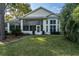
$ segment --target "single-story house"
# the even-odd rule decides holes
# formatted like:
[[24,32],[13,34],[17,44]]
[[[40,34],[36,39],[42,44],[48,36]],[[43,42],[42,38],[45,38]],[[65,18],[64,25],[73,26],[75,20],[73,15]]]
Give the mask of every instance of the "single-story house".
[[52,34],[60,32],[60,20],[59,20],[57,15],[54,13],[42,7],[41,7],[37,8],[37,9],[30,12],[21,17],[19,17],[16,21],[12,22],[14,21],[10,22],[7,22],[7,26],[6,24],[7,29],[6,29],[9,33],[10,31],[10,26],[11,28],[12,24],[17,25],[20,27],[22,33],[27,34],[34,34],[38,35],[45,34]]

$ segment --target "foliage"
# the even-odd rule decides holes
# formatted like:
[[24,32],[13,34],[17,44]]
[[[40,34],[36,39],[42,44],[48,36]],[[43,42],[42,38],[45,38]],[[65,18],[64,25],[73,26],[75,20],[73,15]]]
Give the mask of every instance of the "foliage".
[[65,27],[69,19],[72,19],[71,14],[73,11],[73,9],[79,4],[75,4],[71,3],[73,4],[65,4],[65,5],[61,11],[61,17],[62,17],[61,21],[63,21],[62,24],[63,25],[62,28],[65,33]]
[[[6,10],[5,18],[7,22],[8,21],[14,18],[17,18],[29,12],[30,10],[31,12],[30,4],[26,3],[7,3]],[[7,14],[8,13],[10,14]]]
[[79,23],[79,4],[73,11],[72,15],[74,19],[74,21]]
[[[65,38],[73,41],[76,42],[78,41],[78,34],[79,36],[78,31],[79,26],[78,28],[78,23],[74,22],[78,19],[78,15],[79,16],[77,11],[79,11],[77,6],[79,5],[79,4],[66,4],[63,8],[61,14],[62,14],[62,18],[63,22],[62,23],[62,27],[64,34]],[[76,7],[77,7],[77,8],[76,9]]]
[[16,27],[18,28],[13,28],[11,31],[12,34],[16,36],[18,36],[22,34],[20,28]]

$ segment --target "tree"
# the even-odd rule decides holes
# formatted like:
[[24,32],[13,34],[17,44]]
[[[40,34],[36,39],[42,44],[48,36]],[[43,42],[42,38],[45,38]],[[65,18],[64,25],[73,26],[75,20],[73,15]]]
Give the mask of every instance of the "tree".
[[12,17],[15,17],[23,15],[23,14],[28,12],[31,11],[30,6],[29,4],[21,4],[15,3],[7,4],[5,5],[4,3],[0,3],[0,40],[4,40],[5,38],[5,25],[4,21],[5,23],[4,16],[6,14],[5,11],[7,8],[11,13],[11,14],[6,16],[7,18],[7,20]]
[[73,27],[72,31],[72,35],[73,33],[76,40],[77,41],[79,41],[79,4],[73,11],[73,13],[71,14],[73,18],[74,23],[72,29]]
[[71,14],[73,11],[73,9],[79,4],[75,4],[71,3],[72,4],[65,4],[65,5],[61,11],[62,17],[62,22],[63,20],[62,25],[63,25],[62,28],[64,32],[65,33],[66,33],[65,29],[67,22],[68,24],[69,19],[72,19]]
[[6,11],[10,12],[8,13],[10,14],[6,14],[5,17],[5,18],[8,22],[9,20],[15,18],[13,17],[17,18],[24,15],[25,14],[31,11],[30,4],[26,3],[7,3]]
[[74,21],[79,23],[79,5],[74,9],[72,14],[73,18]]
[[[76,31],[78,27],[77,28],[77,24],[76,24],[72,15],[73,11],[79,4],[75,4],[71,3],[72,4],[66,4],[63,8],[61,12],[62,16],[62,20],[63,20],[62,24],[62,28],[65,38],[73,41],[77,41],[76,35],[77,31]],[[75,24],[75,25],[74,26],[74,24]]]
[[4,3],[0,3],[0,40],[4,40],[5,38],[5,28],[4,25],[5,27],[4,20],[5,8],[5,4]]

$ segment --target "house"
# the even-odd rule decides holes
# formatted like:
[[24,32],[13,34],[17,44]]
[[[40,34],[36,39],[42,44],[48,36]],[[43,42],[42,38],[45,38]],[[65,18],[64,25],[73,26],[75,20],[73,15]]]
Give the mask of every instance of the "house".
[[60,31],[60,22],[57,15],[54,13],[42,7],[41,7],[37,8],[37,9],[30,12],[21,17],[17,20],[14,22],[8,22],[7,25],[7,31],[10,32],[10,28],[12,23],[14,23],[14,25],[18,25],[20,28],[22,33],[27,34],[34,34],[38,35],[45,34],[53,34],[61,32]]

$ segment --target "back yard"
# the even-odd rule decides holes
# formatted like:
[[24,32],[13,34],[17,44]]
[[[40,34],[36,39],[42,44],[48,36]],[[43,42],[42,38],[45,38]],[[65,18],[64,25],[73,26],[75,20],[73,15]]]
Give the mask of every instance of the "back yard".
[[13,42],[6,43],[4,44],[0,44],[0,55],[12,55],[12,56],[16,55],[20,55],[33,56],[47,56],[45,55],[50,56],[55,55],[53,56],[60,55],[58,56],[65,55],[79,55],[79,44],[73,43],[69,41],[64,39],[62,35],[40,35],[42,36],[34,35],[28,35],[30,36],[26,36],[24,37],[20,40]]

